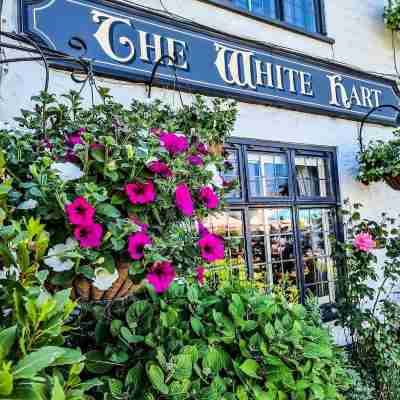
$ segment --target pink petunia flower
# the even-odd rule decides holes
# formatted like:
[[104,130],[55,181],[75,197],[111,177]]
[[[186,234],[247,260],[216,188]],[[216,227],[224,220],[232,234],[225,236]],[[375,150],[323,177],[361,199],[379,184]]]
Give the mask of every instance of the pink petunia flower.
[[161,143],[168,151],[172,156],[185,152],[189,147],[189,143],[187,138],[183,135],[172,133],[165,132],[161,132],[159,137]]
[[199,143],[198,145],[197,143],[196,149],[198,152],[204,155],[207,155],[208,153],[208,147],[207,145],[203,143]]
[[203,160],[200,156],[196,155],[189,155],[187,158],[188,163],[194,166],[200,166],[204,165],[204,161]]
[[205,284],[205,271],[206,271],[204,267],[203,266],[199,266],[196,268],[197,280],[198,282],[201,286]]
[[194,211],[194,209],[193,200],[189,189],[187,185],[183,183],[178,185],[177,186],[175,192],[175,203],[177,207],[182,213],[183,215],[188,216],[192,216]]
[[152,243],[151,239],[150,238],[146,233],[142,232],[138,232],[128,237],[128,251],[130,255],[130,257],[134,260],[139,260],[143,258],[144,256],[144,248]]
[[215,262],[213,261],[224,259],[224,242],[222,238],[216,235],[212,234],[205,234],[198,242],[201,256],[205,261],[210,262]]
[[207,229],[201,221],[196,221],[195,223],[197,232],[198,232],[200,237],[203,237],[205,235],[210,234],[209,230]]
[[372,237],[370,233],[368,233],[364,232],[357,235],[356,235],[353,243],[354,245],[359,251],[368,252],[374,248],[375,248],[376,244]]
[[170,286],[176,276],[176,273],[173,266],[170,262],[165,261],[163,262],[156,262],[152,267],[146,277],[149,283],[153,286],[156,293],[162,293],[166,291]]
[[150,171],[163,177],[167,178],[172,176],[173,175],[171,170],[167,164],[161,161],[157,160],[158,161],[153,161],[148,164],[147,167]]
[[83,196],[79,196],[71,203],[65,206],[69,222],[74,225],[88,225],[92,223],[95,212],[95,208],[89,203],[87,201]]
[[96,248],[100,247],[102,241],[103,235],[103,229],[101,225],[96,223],[85,225],[80,225],[76,227],[74,231],[74,235],[75,239],[79,241],[80,247],[85,248]]
[[199,193],[199,197],[200,199],[205,205],[208,209],[214,209],[218,207],[219,203],[219,199],[217,195],[215,193],[212,187],[208,186],[205,186],[200,189]]
[[131,203],[135,205],[140,204],[146,204],[154,202],[156,198],[156,194],[155,189],[153,182],[149,180],[145,183],[134,183],[126,184],[125,191]]

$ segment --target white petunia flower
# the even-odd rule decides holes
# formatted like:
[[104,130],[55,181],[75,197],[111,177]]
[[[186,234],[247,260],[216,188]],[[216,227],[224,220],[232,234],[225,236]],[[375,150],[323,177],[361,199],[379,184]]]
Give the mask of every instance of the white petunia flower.
[[59,175],[60,179],[64,182],[66,182],[79,179],[84,176],[84,174],[80,169],[80,168],[70,162],[60,163],[56,162],[51,165],[50,169],[54,171]]
[[61,243],[56,245],[50,249],[49,249],[47,258],[45,258],[44,263],[52,269],[57,272],[69,271],[73,268],[74,264],[72,260],[68,258],[68,252],[73,250],[77,247],[77,243],[73,238],[68,238],[65,244]]
[[33,199],[29,199],[29,200],[23,202],[18,205],[17,209],[23,210],[27,210],[34,209],[38,206],[38,202],[37,201]]
[[17,268],[13,266],[11,266],[8,268],[0,270],[0,279],[8,279],[12,277],[16,277],[15,278],[18,282],[20,274],[20,270]]
[[223,180],[215,164],[213,163],[206,165],[206,171],[213,173],[212,182],[216,187],[221,188],[223,187]]
[[118,279],[119,275],[118,271],[116,270],[115,269],[114,273],[110,273],[107,269],[100,267],[95,269],[94,274],[95,274],[95,278],[92,283],[96,288],[103,291],[107,290],[112,287],[113,283]]

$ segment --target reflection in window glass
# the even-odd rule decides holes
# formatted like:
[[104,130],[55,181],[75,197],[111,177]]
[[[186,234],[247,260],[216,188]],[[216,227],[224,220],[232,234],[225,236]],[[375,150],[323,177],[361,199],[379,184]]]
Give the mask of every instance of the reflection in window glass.
[[316,13],[315,9],[314,0],[283,0],[283,4],[284,20],[289,23],[295,25],[308,31],[315,32],[317,31],[316,18]]
[[205,225],[210,231],[223,237],[225,241],[225,260],[220,260],[213,264],[213,268],[209,272],[208,282],[217,286],[224,281],[235,281],[248,282],[247,268],[245,250],[245,244],[243,222],[243,215],[242,211],[238,211],[230,210],[208,218]]
[[272,18],[276,18],[275,0],[233,0],[233,3],[240,7],[249,11],[263,16]]
[[330,303],[335,301],[335,287],[336,275],[334,262],[332,258],[332,250],[330,236],[334,234],[335,216],[333,210],[313,208],[315,209],[299,209],[299,219],[300,241],[303,263],[305,287],[306,294],[311,294],[318,297],[320,304]]
[[250,192],[252,197],[283,197],[289,195],[288,174],[288,167],[286,154],[253,152],[248,152],[248,164],[250,187]]
[[278,284],[287,279],[295,286],[297,281],[296,264],[294,248],[294,237],[291,210],[287,208],[267,209],[260,208],[249,210],[249,214],[253,260],[254,276],[256,282],[259,287],[270,288],[272,284]]
[[331,194],[331,189],[328,160],[321,157],[307,157],[297,156],[295,159],[296,169],[297,183],[298,195],[306,197],[329,197]]
[[[228,155],[226,158],[228,166],[228,169],[222,176],[225,182],[229,183],[234,181],[239,182],[239,167],[238,152],[235,150],[227,150]],[[241,184],[237,189],[230,191],[224,195],[228,198],[237,199],[242,197],[240,188]]]

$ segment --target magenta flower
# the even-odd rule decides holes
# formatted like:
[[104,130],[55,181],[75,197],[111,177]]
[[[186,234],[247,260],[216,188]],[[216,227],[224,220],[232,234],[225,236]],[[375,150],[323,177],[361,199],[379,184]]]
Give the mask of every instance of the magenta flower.
[[69,222],[74,225],[88,225],[92,223],[95,212],[95,208],[91,206],[91,204],[87,202],[85,198],[81,196],[79,196],[71,203],[65,206]]
[[173,133],[161,132],[159,138],[160,136],[160,141],[163,146],[167,149],[170,155],[174,156],[181,153],[185,151],[189,148],[189,143],[186,137],[183,135]]
[[166,291],[170,286],[176,276],[175,270],[170,262],[165,261],[163,262],[158,262],[153,265],[150,271],[146,277],[149,283],[153,286],[156,293],[162,293]]
[[199,143],[198,145],[197,143],[196,149],[198,152],[204,155],[207,155],[208,153],[208,149],[207,145],[203,143]]
[[147,167],[150,171],[163,177],[167,178],[172,176],[173,175],[171,170],[167,164],[161,161],[157,160],[158,161],[153,161],[148,164]]
[[207,229],[201,221],[196,221],[195,225],[196,225],[197,232],[198,232],[200,237],[203,237],[205,235],[210,234],[209,230]]
[[79,157],[77,156],[76,155],[73,150],[68,150],[65,155],[63,160],[74,163],[79,161]]
[[200,285],[204,285],[205,283],[205,271],[206,271],[204,267],[200,266],[199,266],[196,268],[197,280]]
[[217,195],[215,193],[212,187],[208,186],[205,186],[200,189],[199,194],[199,198],[205,205],[208,209],[214,209],[218,207],[219,203],[219,199]]
[[138,204],[146,204],[154,202],[156,198],[156,194],[154,185],[152,181],[148,181],[145,183],[134,183],[126,184],[125,191],[131,203],[135,205]]
[[81,128],[67,136],[67,144],[72,147],[73,147],[78,144],[84,144],[84,143],[81,137],[84,132],[86,132],[86,130],[85,128]]
[[183,215],[188,216],[192,216],[194,211],[194,209],[193,200],[189,189],[187,185],[183,183],[177,186],[175,192],[175,203],[177,207],[182,213]]
[[359,251],[368,252],[374,248],[375,248],[376,244],[372,237],[370,233],[368,233],[364,232],[357,235],[356,235],[353,243],[354,245]]
[[80,225],[76,227],[74,231],[74,235],[75,239],[79,241],[80,246],[83,248],[96,248],[100,247],[102,241],[103,233],[103,229],[101,225],[96,223],[85,225]]
[[188,163],[194,166],[200,166],[204,165],[204,161],[203,160],[200,156],[194,155],[189,155],[187,158]]
[[224,242],[222,238],[216,235],[212,234],[206,234],[198,241],[201,257],[206,261],[211,263],[217,260],[224,259]]
[[139,260],[144,257],[144,248],[152,243],[150,238],[146,233],[142,232],[137,232],[129,237],[128,240],[128,251],[130,255],[130,257],[134,260]]

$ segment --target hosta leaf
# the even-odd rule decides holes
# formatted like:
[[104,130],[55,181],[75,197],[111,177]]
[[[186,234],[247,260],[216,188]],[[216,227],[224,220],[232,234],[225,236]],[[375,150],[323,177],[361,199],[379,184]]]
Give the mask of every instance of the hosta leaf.
[[51,395],[51,400],[64,400],[66,399],[65,394],[63,388],[60,383],[56,375],[54,378],[54,382]]
[[332,357],[332,349],[326,344],[309,343],[305,345],[303,353],[304,357],[314,359],[324,358],[328,358]]

